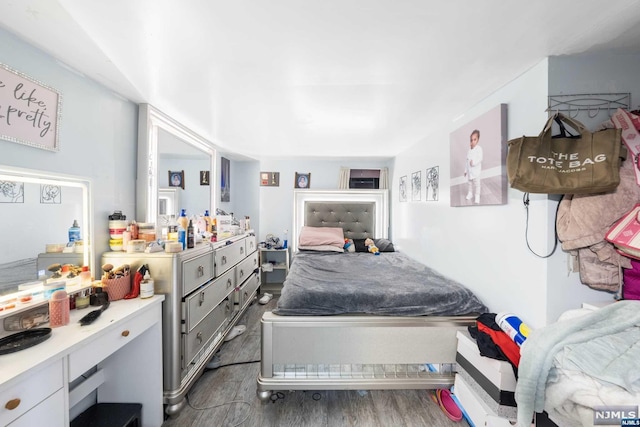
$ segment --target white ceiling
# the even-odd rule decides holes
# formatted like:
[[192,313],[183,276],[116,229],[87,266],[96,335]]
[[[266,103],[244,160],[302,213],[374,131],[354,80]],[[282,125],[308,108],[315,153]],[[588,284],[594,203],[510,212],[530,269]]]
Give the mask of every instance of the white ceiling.
[[148,102],[222,148],[255,158],[263,156],[391,157],[417,143],[443,122],[455,117],[547,56],[571,54],[615,48],[636,51],[640,44],[640,0],[451,0],[447,1],[403,0],[0,0],[0,25],[134,102]]

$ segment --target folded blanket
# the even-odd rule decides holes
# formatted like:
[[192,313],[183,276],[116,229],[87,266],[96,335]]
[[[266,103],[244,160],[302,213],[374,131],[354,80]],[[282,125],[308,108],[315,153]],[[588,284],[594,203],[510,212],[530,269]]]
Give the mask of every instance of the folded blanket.
[[[570,360],[574,365],[596,379],[609,382],[627,389],[634,389],[639,380],[638,375],[629,375],[637,370],[633,357],[640,348],[640,343],[632,341],[631,337],[636,337],[640,326],[640,301],[620,301],[583,316],[557,322],[540,329],[534,330],[522,346],[518,380],[515,395],[518,406],[518,426],[530,426],[533,412],[540,412],[544,410],[547,381],[558,351],[572,350]],[[601,337],[610,337],[609,345],[603,346]],[[629,340],[621,339],[626,334],[619,334],[629,330]],[[584,346],[576,347],[577,343]]]

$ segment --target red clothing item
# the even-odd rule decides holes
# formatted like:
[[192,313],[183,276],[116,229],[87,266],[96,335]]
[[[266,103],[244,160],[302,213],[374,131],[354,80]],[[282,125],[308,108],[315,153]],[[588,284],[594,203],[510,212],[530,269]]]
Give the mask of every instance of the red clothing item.
[[477,322],[478,331],[489,335],[493,342],[495,343],[514,366],[518,367],[520,359],[520,347],[502,330],[499,331],[492,329],[479,321]]

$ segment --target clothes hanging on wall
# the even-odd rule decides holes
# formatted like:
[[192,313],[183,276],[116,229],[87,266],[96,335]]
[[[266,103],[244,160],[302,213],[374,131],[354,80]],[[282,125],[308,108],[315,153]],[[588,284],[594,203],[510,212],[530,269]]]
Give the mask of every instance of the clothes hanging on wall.
[[635,205],[640,198],[640,187],[636,184],[633,159],[629,158],[623,162],[620,172],[620,184],[616,190],[612,192],[590,195],[565,195],[560,203],[556,220],[558,237],[561,243],[562,249],[570,253],[577,258],[579,265],[580,279],[582,283],[594,289],[615,292],[619,290],[621,280],[620,273],[620,268],[631,268],[630,260],[617,252],[612,244],[606,241],[604,237],[611,226]]

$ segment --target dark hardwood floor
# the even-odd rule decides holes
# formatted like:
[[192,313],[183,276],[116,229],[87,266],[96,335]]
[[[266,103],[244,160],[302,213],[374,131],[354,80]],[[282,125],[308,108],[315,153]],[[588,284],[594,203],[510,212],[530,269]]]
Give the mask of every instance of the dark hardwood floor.
[[245,426],[301,427],[312,426],[325,427],[348,426],[380,427],[423,426],[441,427],[468,425],[465,421],[458,423],[449,420],[436,403],[431,400],[429,392],[424,390],[321,391],[317,392],[292,391],[279,394],[279,399],[264,404],[256,397],[256,381],[259,371],[260,347],[260,320],[262,313],[275,307],[276,298],[264,306],[255,302],[237,323],[248,326],[246,332],[231,341],[224,343],[219,352],[222,367],[204,372],[188,394],[188,405],[177,415],[165,421],[162,427]]

